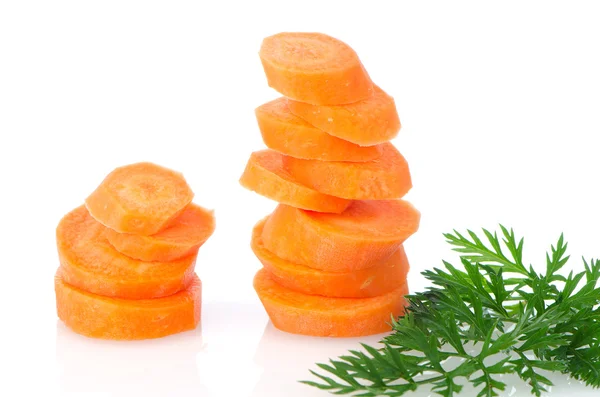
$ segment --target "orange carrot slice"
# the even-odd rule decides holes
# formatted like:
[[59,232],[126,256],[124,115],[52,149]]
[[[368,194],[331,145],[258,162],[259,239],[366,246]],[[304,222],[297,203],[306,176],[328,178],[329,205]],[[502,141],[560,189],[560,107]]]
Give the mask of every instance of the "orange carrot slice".
[[285,96],[300,101],[320,105],[353,103],[367,98],[373,94],[373,85],[367,73],[354,50],[343,42],[327,35],[319,33],[280,33],[264,39],[259,53],[269,86],[278,91]]
[[256,109],[256,116],[263,140],[268,147],[283,154],[299,158],[329,161],[350,161],[359,162],[373,160],[380,156],[379,146],[363,147],[335,137],[324,132],[291,113],[289,109],[285,98],[280,98],[264,104]]
[[355,103],[344,105],[318,106],[296,101],[290,100],[288,105],[291,112],[323,131],[331,135],[362,146],[370,146],[386,142],[394,138],[398,133],[401,126],[394,99],[385,93],[381,88],[374,86],[374,95],[364,100]]
[[186,288],[193,281],[196,253],[171,262],[146,262],[131,258],[117,251],[107,240],[104,226],[93,219],[85,207],[81,206],[68,214],[60,221],[56,231],[57,244],[63,279],[69,284],[94,294],[129,299],[146,299],[163,297],[174,294]]
[[401,198],[411,189],[412,183],[408,164],[405,159],[391,143],[384,143],[382,147],[381,156],[377,159],[367,162],[327,162],[315,160],[299,159],[287,156],[282,160],[285,167],[294,178],[304,185],[322,193],[351,200],[376,200]]
[[85,201],[86,206],[94,218],[104,225],[121,233],[148,235],[156,234],[167,226],[171,220],[178,216],[193,199],[193,193],[181,174],[163,167],[150,163],[137,163],[117,168],[108,175],[91,195]]
[[347,210],[340,214],[330,214],[307,211],[280,204],[265,222],[262,234],[263,245],[272,253],[285,260],[317,269],[334,272],[348,272],[361,270],[375,265],[387,258],[410,236],[417,231],[421,215],[410,203],[400,200],[383,200],[381,201],[354,201]]
[[391,330],[390,322],[392,316],[397,317],[403,313],[405,304],[404,296],[409,292],[406,284],[386,294],[377,297],[357,299],[349,298],[336,298],[308,295],[293,291],[281,286],[274,281],[266,270],[260,269],[254,279],[254,287],[263,305],[275,327],[283,331],[291,333],[316,336],[342,337],[363,336],[381,333]]
[[241,185],[270,199],[299,208],[322,212],[340,213],[349,206],[350,201],[320,193],[299,183],[287,172],[282,163],[283,155],[271,150],[264,150],[252,153],[240,181]]
[[287,261],[278,257],[266,249],[262,241],[262,233],[266,217],[256,225],[253,230],[251,246],[254,253],[269,273],[271,278],[279,285],[298,292],[310,295],[320,295],[330,297],[353,298],[365,298],[383,295],[399,287],[405,283],[409,268],[408,260],[402,246],[383,262],[372,267],[351,272],[331,272],[315,269]]
[[132,258],[144,261],[154,261],[169,262],[193,254],[205,243],[215,230],[215,221],[213,212],[192,203],[174,220],[170,226],[155,235],[147,236],[119,233],[111,229],[106,228],[106,236],[109,242],[120,252]]
[[68,284],[62,276],[60,268],[55,278],[56,305],[59,318],[70,328],[77,333],[90,337],[97,338],[119,340],[129,340],[158,338],[185,331],[195,329],[200,320],[201,310],[201,283],[198,277],[194,275],[189,286],[184,290],[167,297],[154,299],[131,300],[106,297],[89,293]]

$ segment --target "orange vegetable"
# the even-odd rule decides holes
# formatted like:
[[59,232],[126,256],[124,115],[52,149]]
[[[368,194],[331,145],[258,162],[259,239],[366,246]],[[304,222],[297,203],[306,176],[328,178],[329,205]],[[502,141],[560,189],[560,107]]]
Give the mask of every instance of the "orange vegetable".
[[264,39],[259,53],[269,86],[273,88],[285,96],[300,101],[320,105],[331,105],[353,103],[370,97],[373,93],[373,85],[366,71],[354,50],[343,42],[327,35],[319,33],[280,33]]
[[186,289],[168,297],[153,299],[131,300],[106,297],[89,293],[68,284],[62,276],[62,271],[60,268],[55,278],[56,303],[58,316],[69,328],[78,333],[89,337],[119,340],[128,340],[157,338],[189,330],[195,329],[200,320],[201,310],[201,283],[197,276],[193,276],[190,284]]
[[382,147],[382,153],[379,158],[368,162],[329,162],[314,160],[299,159],[287,156],[283,158],[283,164],[292,176],[301,183],[319,192],[333,196],[354,200],[376,200],[401,198],[411,189],[412,183],[409,168],[406,160],[391,143],[384,143]]
[[380,146],[362,147],[328,134],[315,127],[298,117],[293,115],[288,108],[287,99],[280,98],[264,104],[256,109],[256,116],[263,140],[268,147],[283,154],[299,158],[329,161],[350,161],[359,162],[373,160],[380,156]]
[[346,298],[365,298],[383,295],[397,288],[406,282],[406,278],[409,268],[408,260],[402,246],[391,255],[380,263],[372,267],[351,272],[329,272],[293,263],[280,258],[269,251],[264,247],[261,236],[266,219],[262,219],[253,229],[251,246],[255,254],[274,281],[279,285],[304,294]]
[[417,231],[421,215],[410,203],[400,200],[383,200],[381,201],[355,201],[347,210],[340,214],[331,214],[306,211],[280,204],[264,223],[262,238],[264,246],[275,255],[288,261],[317,269],[333,272],[347,272],[356,271],[376,265],[390,256],[411,235]]
[[296,207],[314,211],[340,213],[349,206],[350,201],[320,193],[299,183],[285,169],[282,164],[283,155],[271,150],[263,150],[252,153],[240,181],[241,185],[270,199]]
[[121,233],[148,235],[156,234],[169,225],[170,221],[177,217],[192,200],[194,195],[181,173],[150,163],[137,163],[117,168],[108,175],[91,195],[86,199],[85,204],[89,211],[96,220],[104,225]]
[[296,101],[290,100],[288,105],[291,112],[323,131],[331,135],[362,146],[369,146],[383,143],[389,141],[397,135],[401,126],[394,99],[385,93],[381,88],[374,86],[374,95],[366,99],[352,104],[342,105],[318,106]]
[[274,326],[283,331],[298,334],[317,336],[346,337],[363,336],[381,333],[391,330],[391,318],[403,314],[405,302],[404,295],[409,292],[406,284],[386,294],[377,297],[357,299],[349,298],[336,298],[308,295],[293,291],[281,286],[274,281],[266,270],[260,269],[254,279],[254,287]]
[[144,261],[159,261],[163,262],[172,261],[196,253],[200,247],[212,234],[215,228],[214,213],[192,203],[175,219],[170,226],[155,235],[147,236],[119,233],[111,229],[106,228],[106,236],[109,242],[120,252],[130,257]]
[[146,262],[131,258],[117,251],[106,239],[106,228],[93,219],[85,207],[81,206],[68,214],[61,220],[56,230],[57,246],[62,272],[62,277],[65,282],[76,287],[94,294],[129,299],[146,299],[163,297],[174,294],[188,287],[193,280],[196,257],[196,253],[171,262]]

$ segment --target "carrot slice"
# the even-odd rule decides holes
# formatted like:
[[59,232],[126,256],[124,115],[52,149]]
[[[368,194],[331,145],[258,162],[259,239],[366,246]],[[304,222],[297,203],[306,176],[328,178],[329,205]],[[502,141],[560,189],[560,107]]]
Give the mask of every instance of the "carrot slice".
[[406,283],[387,294],[376,297],[359,299],[347,298],[336,298],[308,295],[293,291],[281,286],[274,281],[266,270],[260,269],[254,279],[254,287],[263,305],[275,327],[283,331],[291,333],[316,336],[342,337],[363,336],[382,333],[390,330],[391,316],[397,317],[403,313],[405,302],[404,296],[409,292]]
[[263,140],[268,147],[283,154],[299,158],[329,161],[350,161],[359,162],[373,160],[380,156],[379,146],[363,147],[335,137],[324,132],[291,113],[285,98],[280,98],[262,105],[255,110],[256,116]]
[[391,143],[384,143],[382,147],[382,153],[379,158],[368,162],[327,162],[315,160],[299,159],[287,156],[283,158],[283,164],[292,176],[301,183],[321,193],[352,200],[375,200],[401,198],[411,189],[412,185],[411,177],[407,161]]
[[383,260],[383,262],[372,267],[351,272],[331,272],[315,269],[287,261],[278,257],[264,247],[262,239],[262,232],[266,218],[257,223],[253,230],[251,246],[254,253],[269,273],[271,278],[280,285],[292,290],[309,295],[320,295],[330,297],[353,298],[365,298],[383,295],[397,288],[405,283],[409,268],[408,260],[402,245],[390,257]]
[[306,211],[280,204],[265,222],[262,234],[263,245],[272,253],[285,260],[317,269],[333,272],[347,272],[356,271],[376,265],[396,251],[407,238],[417,231],[421,215],[410,203],[400,200],[383,200],[381,201],[355,201],[347,210],[340,214],[329,214]]
[[61,221],[56,229],[57,246],[64,282],[94,294],[129,299],[146,299],[163,297],[174,294],[186,288],[193,281],[196,253],[171,262],[146,262],[131,258],[117,251],[107,240],[104,226],[92,218],[84,205],[67,214]]
[[344,105],[318,106],[296,101],[290,100],[288,105],[291,112],[314,126],[331,135],[362,146],[370,146],[386,142],[394,138],[398,133],[401,126],[394,99],[377,86],[374,86],[374,95],[364,100],[355,103]]
[[152,236],[147,236],[119,233],[111,229],[106,228],[106,236],[109,242],[120,252],[132,258],[144,261],[159,261],[163,262],[172,261],[192,254],[198,250],[214,232],[215,226],[215,221],[213,212],[192,203],[172,222],[171,226]]
[[201,310],[201,283],[198,277],[194,275],[189,286],[184,290],[167,297],[154,299],[131,300],[106,297],[89,293],[68,284],[62,276],[62,271],[60,268],[55,278],[56,305],[59,318],[70,328],[75,332],[89,337],[118,340],[129,340],[158,338],[185,331],[195,329],[200,320]]
[[144,162],[120,167],[109,173],[98,187],[85,201],[86,206],[94,218],[104,225],[121,233],[148,235],[156,234],[167,226],[171,220],[178,216],[192,200],[194,195],[181,173],[150,163]]
[[283,166],[282,160],[283,156],[279,153],[271,150],[263,150],[252,153],[240,181],[241,185],[270,199],[299,208],[322,212],[340,213],[350,205],[350,201],[320,193],[301,184],[292,177]]
[[264,39],[259,53],[269,86],[278,91],[285,96],[300,101],[320,105],[353,103],[367,98],[373,94],[373,85],[367,73],[355,51],[342,41],[321,33],[286,33],[277,34]]

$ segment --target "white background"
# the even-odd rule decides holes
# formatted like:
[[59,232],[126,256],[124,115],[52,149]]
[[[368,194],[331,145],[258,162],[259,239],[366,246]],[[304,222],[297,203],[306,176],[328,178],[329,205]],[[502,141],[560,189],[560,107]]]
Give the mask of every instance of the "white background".
[[[453,258],[441,234],[452,229],[494,227],[500,222],[526,236],[528,258],[539,263],[548,244],[564,231],[569,242],[573,268],[580,266],[580,256],[600,256],[599,163],[600,103],[600,9],[598,2],[455,1],[451,2],[313,1],[270,2],[172,1],[0,1],[0,235],[1,259],[0,314],[0,396],[251,396],[327,396],[295,381],[308,378],[307,368],[356,346],[358,340],[331,340],[291,336],[272,329],[252,288],[252,276],[260,266],[248,247],[252,225],[274,208],[274,203],[242,189],[237,182],[250,152],[263,147],[254,119],[253,108],[278,95],[267,87],[257,54],[262,38],[281,31],[321,31],[337,37],[354,46],[375,82],[396,98],[403,128],[395,142],[411,164],[415,189],[407,196],[423,213],[421,229],[406,245],[413,269],[409,277],[412,291],[424,288],[418,270],[439,265],[442,258]],[[142,160],[152,161],[182,171],[195,191],[197,204],[216,209],[217,231],[201,251],[197,270],[205,285],[202,330],[155,341],[119,343],[90,340],[71,333],[56,320],[52,277],[58,264],[53,231],[61,216],[80,204],[113,167]],[[598,395],[559,376],[551,396]],[[527,387],[511,387],[505,395],[527,396]],[[374,343],[379,337],[359,339]]]

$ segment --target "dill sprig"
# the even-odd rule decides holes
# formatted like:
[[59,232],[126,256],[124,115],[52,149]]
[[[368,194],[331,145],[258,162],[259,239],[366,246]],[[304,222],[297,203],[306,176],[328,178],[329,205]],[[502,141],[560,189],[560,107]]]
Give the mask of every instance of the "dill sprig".
[[393,332],[382,340],[379,348],[363,344],[361,350],[354,350],[326,364],[317,364],[321,371],[310,371],[319,380],[302,382],[336,394],[350,394],[363,397],[387,396],[396,397],[425,386],[441,396],[450,397],[460,393],[465,380],[472,383],[480,396],[498,396],[506,387],[501,374],[515,374],[530,386],[532,395],[540,396],[552,383],[544,374],[559,371],[594,387],[600,387],[600,289],[597,282],[600,277],[600,260],[583,261],[584,271],[563,276],[559,272],[568,261],[567,245],[562,235],[546,255],[545,272],[539,273],[523,263],[523,239],[517,239],[513,231],[500,225],[501,235],[483,229],[481,237],[469,230],[465,236],[456,231],[443,235],[460,255],[460,268],[443,260],[443,267],[421,272],[432,285],[423,292],[408,295],[405,315],[392,320]]

